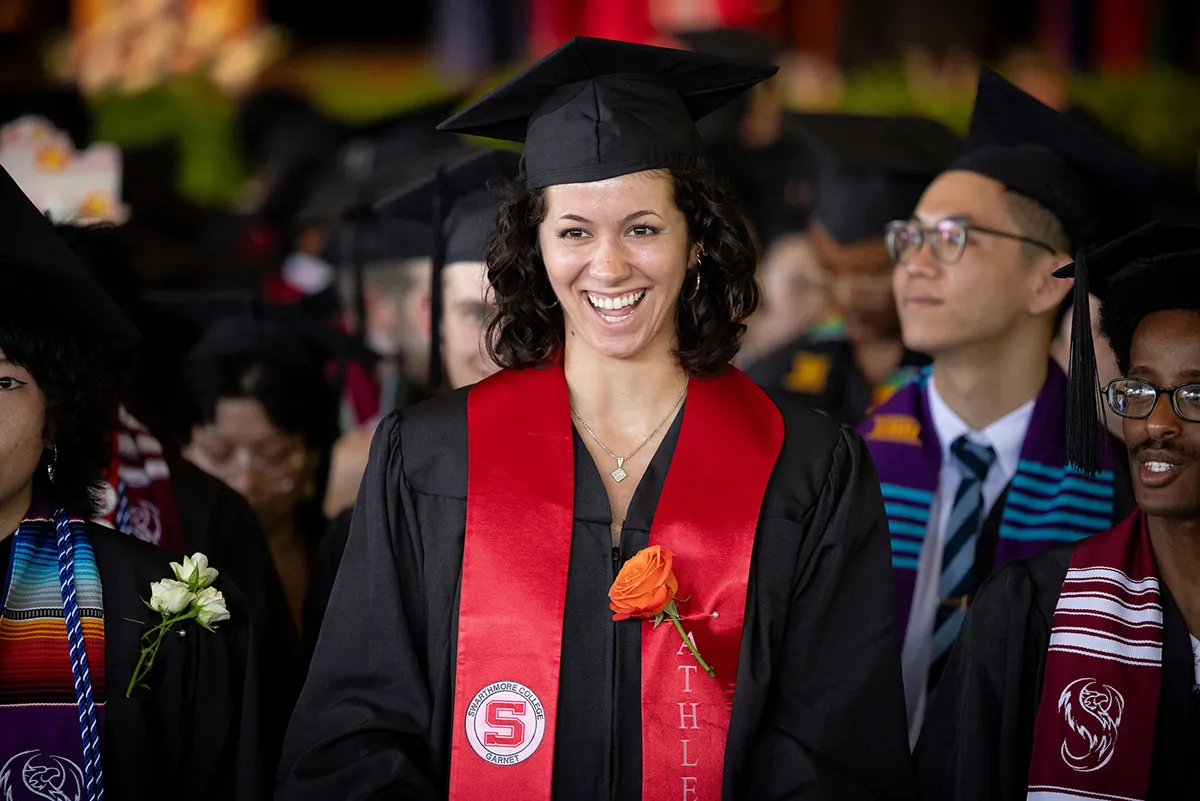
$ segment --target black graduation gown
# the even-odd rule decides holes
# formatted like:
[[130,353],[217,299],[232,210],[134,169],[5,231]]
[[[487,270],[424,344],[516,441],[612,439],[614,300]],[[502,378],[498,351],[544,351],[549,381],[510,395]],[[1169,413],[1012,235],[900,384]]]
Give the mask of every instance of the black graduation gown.
[[208,556],[211,564],[234,580],[245,598],[254,636],[259,672],[259,699],[261,706],[260,745],[264,775],[274,775],[285,731],[303,680],[306,665],[282,586],[256,516],[249,504],[239,493],[184,459],[168,457],[172,488],[180,514],[185,547],[188,554],[199,551]]
[[[150,583],[174,576],[168,564],[180,556],[95,524],[88,525],[102,586],[105,617],[105,660],[107,672],[103,766],[106,797],[123,801],[152,801],[168,796],[185,801],[255,801],[266,796],[259,760],[257,677],[248,606],[235,583],[221,575],[215,586],[225,594],[231,618],[209,633],[190,621],[166,637],[144,688],[137,688],[129,699],[125,693],[140,654],[140,636],[160,617],[142,603],[150,597]],[[13,537],[0,541],[0,564],[8,566]]]
[[[724,799],[908,799],[911,781],[898,653],[887,527],[874,466],[857,434],[793,403],[784,403],[785,441],[764,500],[750,571],[744,633],[726,759]],[[348,542],[314,658],[286,740],[276,798],[282,801],[381,799],[430,800],[447,798],[453,715],[457,615],[467,495],[466,389],[385,419],[376,434]],[[647,545],[651,520],[679,433],[681,414],[653,459],[631,503],[619,552],[611,547],[609,503],[598,471],[579,435],[575,436],[575,514],[567,591],[554,764],[554,799],[629,801],[641,798],[640,621],[612,622],[606,594],[622,562]]]
[[[1066,545],[1006,566],[984,584],[971,608],[931,703],[915,754],[921,798],[925,801],[1022,801],[1026,798],[1034,728],[1040,699],[1053,615],[1075,545]],[[1192,693],[1194,677],[1193,656],[1187,628],[1175,602],[1163,584],[1164,639],[1162,688],[1156,725],[1149,801],[1171,801],[1200,798],[1200,708]]]
[[[862,421],[873,404],[875,391],[858,366],[850,343],[842,339],[832,338],[824,339],[805,334],[765,356],[746,368],[746,374],[767,391],[787,392],[812,408],[827,414],[840,423],[855,425]],[[789,377],[794,375],[799,360],[805,356],[827,360],[828,370],[823,381],[798,387]],[[930,363],[928,357],[911,351],[905,351],[898,368],[920,368]]]

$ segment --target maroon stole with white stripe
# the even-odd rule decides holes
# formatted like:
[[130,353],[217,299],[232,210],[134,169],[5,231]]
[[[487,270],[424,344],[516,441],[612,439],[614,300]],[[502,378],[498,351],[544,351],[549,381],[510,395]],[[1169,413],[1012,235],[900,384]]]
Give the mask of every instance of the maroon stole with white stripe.
[[1064,801],[1083,798],[1092,801],[1143,801],[1148,793],[1161,680],[1163,629],[1157,570],[1143,514],[1137,510],[1115,528],[1080,543],[1073,554],[1055,611],[1040,703],[1034,734],[1028,801]]

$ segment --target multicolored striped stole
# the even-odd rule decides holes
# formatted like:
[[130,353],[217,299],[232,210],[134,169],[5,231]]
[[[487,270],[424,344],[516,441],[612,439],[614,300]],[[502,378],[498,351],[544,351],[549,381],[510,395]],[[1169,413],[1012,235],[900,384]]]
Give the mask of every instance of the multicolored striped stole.
[[[1023,442],[1017,469],[1004,498],[994,562],[996,569],[1014,559],[1027,558],[1057,544],[1075,541],[1113,526],[1113,474],[1110,463],[1095,477],[1084,476],[1066,465],[1065,446],[1066,376],[1052,361],[1044,384],[1036,400],[1030,425]],[[901,638],[906,630],[916,582],[919,558],[927,531],[942,463],[942,448],[929,414],[926,387],[931,370],[927,367],[918,379],[902,388],[859,426],[877,467],[889,522]]]
[[15,534],[4,603],[0,610],[0,796],[9,801],[38,798],[103,799],[101,757],[105,687],[105,635],[102,588],[90,539],[83,521],[60,510],[51,517],[33,510]]

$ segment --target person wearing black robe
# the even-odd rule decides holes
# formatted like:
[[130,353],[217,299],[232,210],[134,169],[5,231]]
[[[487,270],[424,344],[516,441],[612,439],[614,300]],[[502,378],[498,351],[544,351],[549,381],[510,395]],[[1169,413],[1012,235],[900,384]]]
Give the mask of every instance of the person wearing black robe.
[[[142,345],[124,357],[118,371],[118,392],[123,409],[131,409],[139,424],[145,415],[155,423],[146,427],[162,450],[149,456],[161,456],[175,509],[152,508],[161,539],[143,538],[169,549],[203,553],[240,587],[250,611],[258,656],[262,707],[260,741],[264,771],[272,774],[303,675],[300,644],[291,626],[285,594],[254,511],[240,494],[182,457],[175,430],[180,422],[163,416],[179,413],[177,404],[155,402],[174,390],[174,372],[165,367],[164,341],[151,348]],[[130,259],[116,227],[56,225],[56,231],[124,313],[147,335],[161,333],[161,327],[173,322],[160,314],[167,309],[147,304],[141,297]],[[205,312],[206,295],[193,296],[192,312]],[[189,325],[177,317],[172,325],[191,333]],[[234,307],[236,294],[225,300]],[[124,533],[138,535],[130,525]],[[174,529],[174,537],[164,533]]]
[[[1073,561],[1080,542],[1008,564],[984,583],[969,611],[930,708],[915,754],[922,797],[931,801],[1017,801],[1029,792],[1035,733],[1045,693],[1043,689],[1052,640],[1062,637],[1056,617],[1069,568],[1089,567]],[[1196,578],[1179,556],[1194,546],[1200,511],[1196,504],[1195,450],[1200,441],[1200,413],[1178,401],[1189,417],[1178,417],[1167,389],[1148,412],[1120,395],[1127,379],[1118,377],[1106,390],[1106,401],[1123,420],[1131,453],[1123,454],[1140,508],[1132,512],[1149,522],[1149,539],[1157,561],[1161,610],[1161,692],[1152,712],[1129,705],[1112,736],[1117,750],[1133,735],[1129,718],[1153,714],[1153,752],[1144,799],[1154,800],[1200,798],[1200,658],[1194,609]],[[1090,289],[1101,298],[1101,329],[1117,356],[1122,377],[1158,369],[1186,377],[1200,370],[1200,327],[1195,323],[1200,305],[1200,228],[1152,223],[1087,256]],[[1091,341],[1072,348],[1072,372],[1081,376],[1075,391],[1094,391],[1095,365],[1082,351],[1091,351]],[[1072,458],[1093,463],[1102,429],[1098,426],[1080,429],[1072,443]],[[1171,481],[1156,482],[1149,461],[1167,459]],[[1162,325],[1175,321],[1165,347]],[[1078,262],[1062,274],[1079,276]],[[1178,383],[1159,372],[1157,383]]]
[[[45,798],[47,788],[72,798],[96,798],[101,785],[109,797],[142,801],[170,792],[189,799],[224,798],[245,801],[261,798],[257,675],[250,612],[240,591],[227,576],[217,578],[214,588],[223,595],[229,618],[208,631],[191,619],[176,624],[163,642],[148,674],[126,694],[143,646],[142,635],[163,619],[144,602],[153,596],[152,583],[171,578],[178,555],[84,520],[94,509],[94,489],[108,455],[104,440],[107,419],[116,412],[108,365],[137,342],[138,333],[7,174],[0,170],[0,283],[12,307],[0,322],[0,432],[6,456],[0,474],[0,564],[4,564],[0,626],[7,629],[0,656],[0,784],[7,799]],[[39,587],[27,560],[16,566],[16,555],[44,552],[50,516],[58,532],[58,570],[40,576],[72,575],[73,587]],[[88,656],[101,643],[104,662],[72,677],[76,657],[54,664],[72,636],[72,620],[82,620]],[[86,689],[87,704],[103,702],[103,725],[90,728],[99,748],[80,725]],[[22,626],[41,618],[37,654],[20,646]],[[76,761],[58,747],[78,752],[99,754],[87,770],[89,787],[71,783],[84,777]],[[25,425],[30,407],[45,417],[44,436]],[[37,683],[11,680],[39,661]],[[30,592],[40,592],[37,614],[27,612]],[[54,717],[63,706],[69,709],[66,728]],[[101,609],[80,607],[99,598]],[[74,551],[65,547],[67,531]],[[44,600],[60,597],[62,606]]]
[[[646,620],[614,620],[617,579],[663,541],[662,522],[705,499],[686,474],[702,463],[695,451],[712,435],[768,418],[778,420],[779,449],[762,461],[727,452],[722,477],[753,471],[763,482],[747,493],[722,480],[706,495],[709,503],[748,510],[736,529],[689,530],[693,542],[722,538],[691,558],[714,560],[704,580],[682,571],[680,597],[690,627],[730,616],[707,605],[729,560],[746,565],[744,619],[729,637],[740,658],[723,680],[730,687],[720,751],[684,747],[686,768],[703,763],[714,799],[909,799],[911,785],[882,501],[871,461],[857,435],[790,400],[769,397],[727,364],[737,347],[710,340],[678,357],[712,365],[713,374],[679,388],[679,361],[659,385],[647,419],[676,404],[646,440],[657,446],[608,463],[598,445],[610,427],[577,405],[574,428],[567,396],[575,357],[618,310],[614,285],[603,311],[551,284],[546,274],[562,266],[561,250],[539,263],[505,261],[505,238],[529,235],[524,209],[503,204],[488,263],[498,320],[511,319],[515,303],[560,315],[567,330],[563,368],[555,366],[552,345],[521,370],[512,365],[482,382],[385,418],[377,433],[317,650],[289,732],[276,792],[278,801],[381,798],[418,799],[525,797],[622,801],[659,796],[645,766],[666,756],[668,770],[679,770],[679,741],[645,740],[648,731],[677,730],[685,710],[669,703],[665,719],[642,713],[651,689],[697,667],[670,625],[653,630]],[[449,122],[449,129],[525,139],[521,179],[526,192],[570,181],[668,197],[666,178],[636,170],[685,169],[700,148],[691,121],[769,73],[707,56],[578,37]],[[498,765],[462,731],[463,691],[475,685],[471,671],[512,673],[511,681],[556,688],[554,736],[530,745],[528,728],[515,738],[534,751],[535,776]],[[631,314],[674,325],[670,304],[696,302],[704,292],[737,294],[737,305],[717,314],[749,314],[740,292],[753,292],[753,254],[743,219],[723,235],[698,226],[709,261],[672,249],[673,284],[652,284]],[[563,581],[564,606],[539,634],[522,630],[522,616],[479,582],[525,582],[519,559],[498,570],[471,570],[481,553],[498,551],[493,535],[518,549],[537,547],[531,582]],[[538,517],[483,530],[479,455],[486,437],[512,434],[515,485],[500,483],[499,509],[536,507],[541,485],[555,483],[554,520]],[[613,203],[606,222],[577,224],[604,242],[627,233],[645,253],[659,246],[645,240],[646,195]],[[736,385],[746,395],[717,422],[701,416],[709,394]],[[554,418],[554,466],[529,453],[542,444],[525,431]],[[497,390],[516,391],[490,427],[476,416]],[[665,647],[684,662],[651,674],[645,660]],[[558,630],[562,641],[546,657],[519,655]],[[491,353],[504,365],[515,337],[502,328]],[[489,631],[501,636],[485,657],[463,658]],[[693,629],[699,649],[718,657],[717,634]],[[466,612],[481,605],[507,619],[478,625]],[[670,209],[656,211],[681,245],[689,243]],[[684,692],[711,693],[716,685],[700,672]],[[660,339],[642,358],[674,359]],[[680,309],[680,341],[697,336]],[[530,679],[524,672],[554,669],[554,679]],[[684,797],[697,798],[691,776],[683,778]],[[481,771],[478,783],[462,784],[463,771]],[[728,208],[728,195],[714,194],[713,208]],[[695,210],[688,193],[677,202]]]

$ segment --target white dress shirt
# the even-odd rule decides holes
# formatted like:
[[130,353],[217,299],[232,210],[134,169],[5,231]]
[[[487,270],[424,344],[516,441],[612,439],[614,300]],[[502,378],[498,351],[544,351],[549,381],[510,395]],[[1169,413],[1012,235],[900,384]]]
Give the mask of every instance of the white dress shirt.
[[991,447],[997,455],[984,481],[982,490],[986,509],[990,511],[1016,473],[1022,445],[1032,416],[1035,400],[1030,401],[980,431],[973,430],[948,406],[938,392],[932,375],[926,385],[930,417],[940,443],[942,463],[930,515],[930,521],[920,554],[916,582],[907,630],[902,650],[902,665],[910,727],[910,741],[914,746],[925,714],[928,674],[932,661],[933,637],[943,553],[953,501],[962,477],[949,450],[953,442],[964,435],[972,442]]

